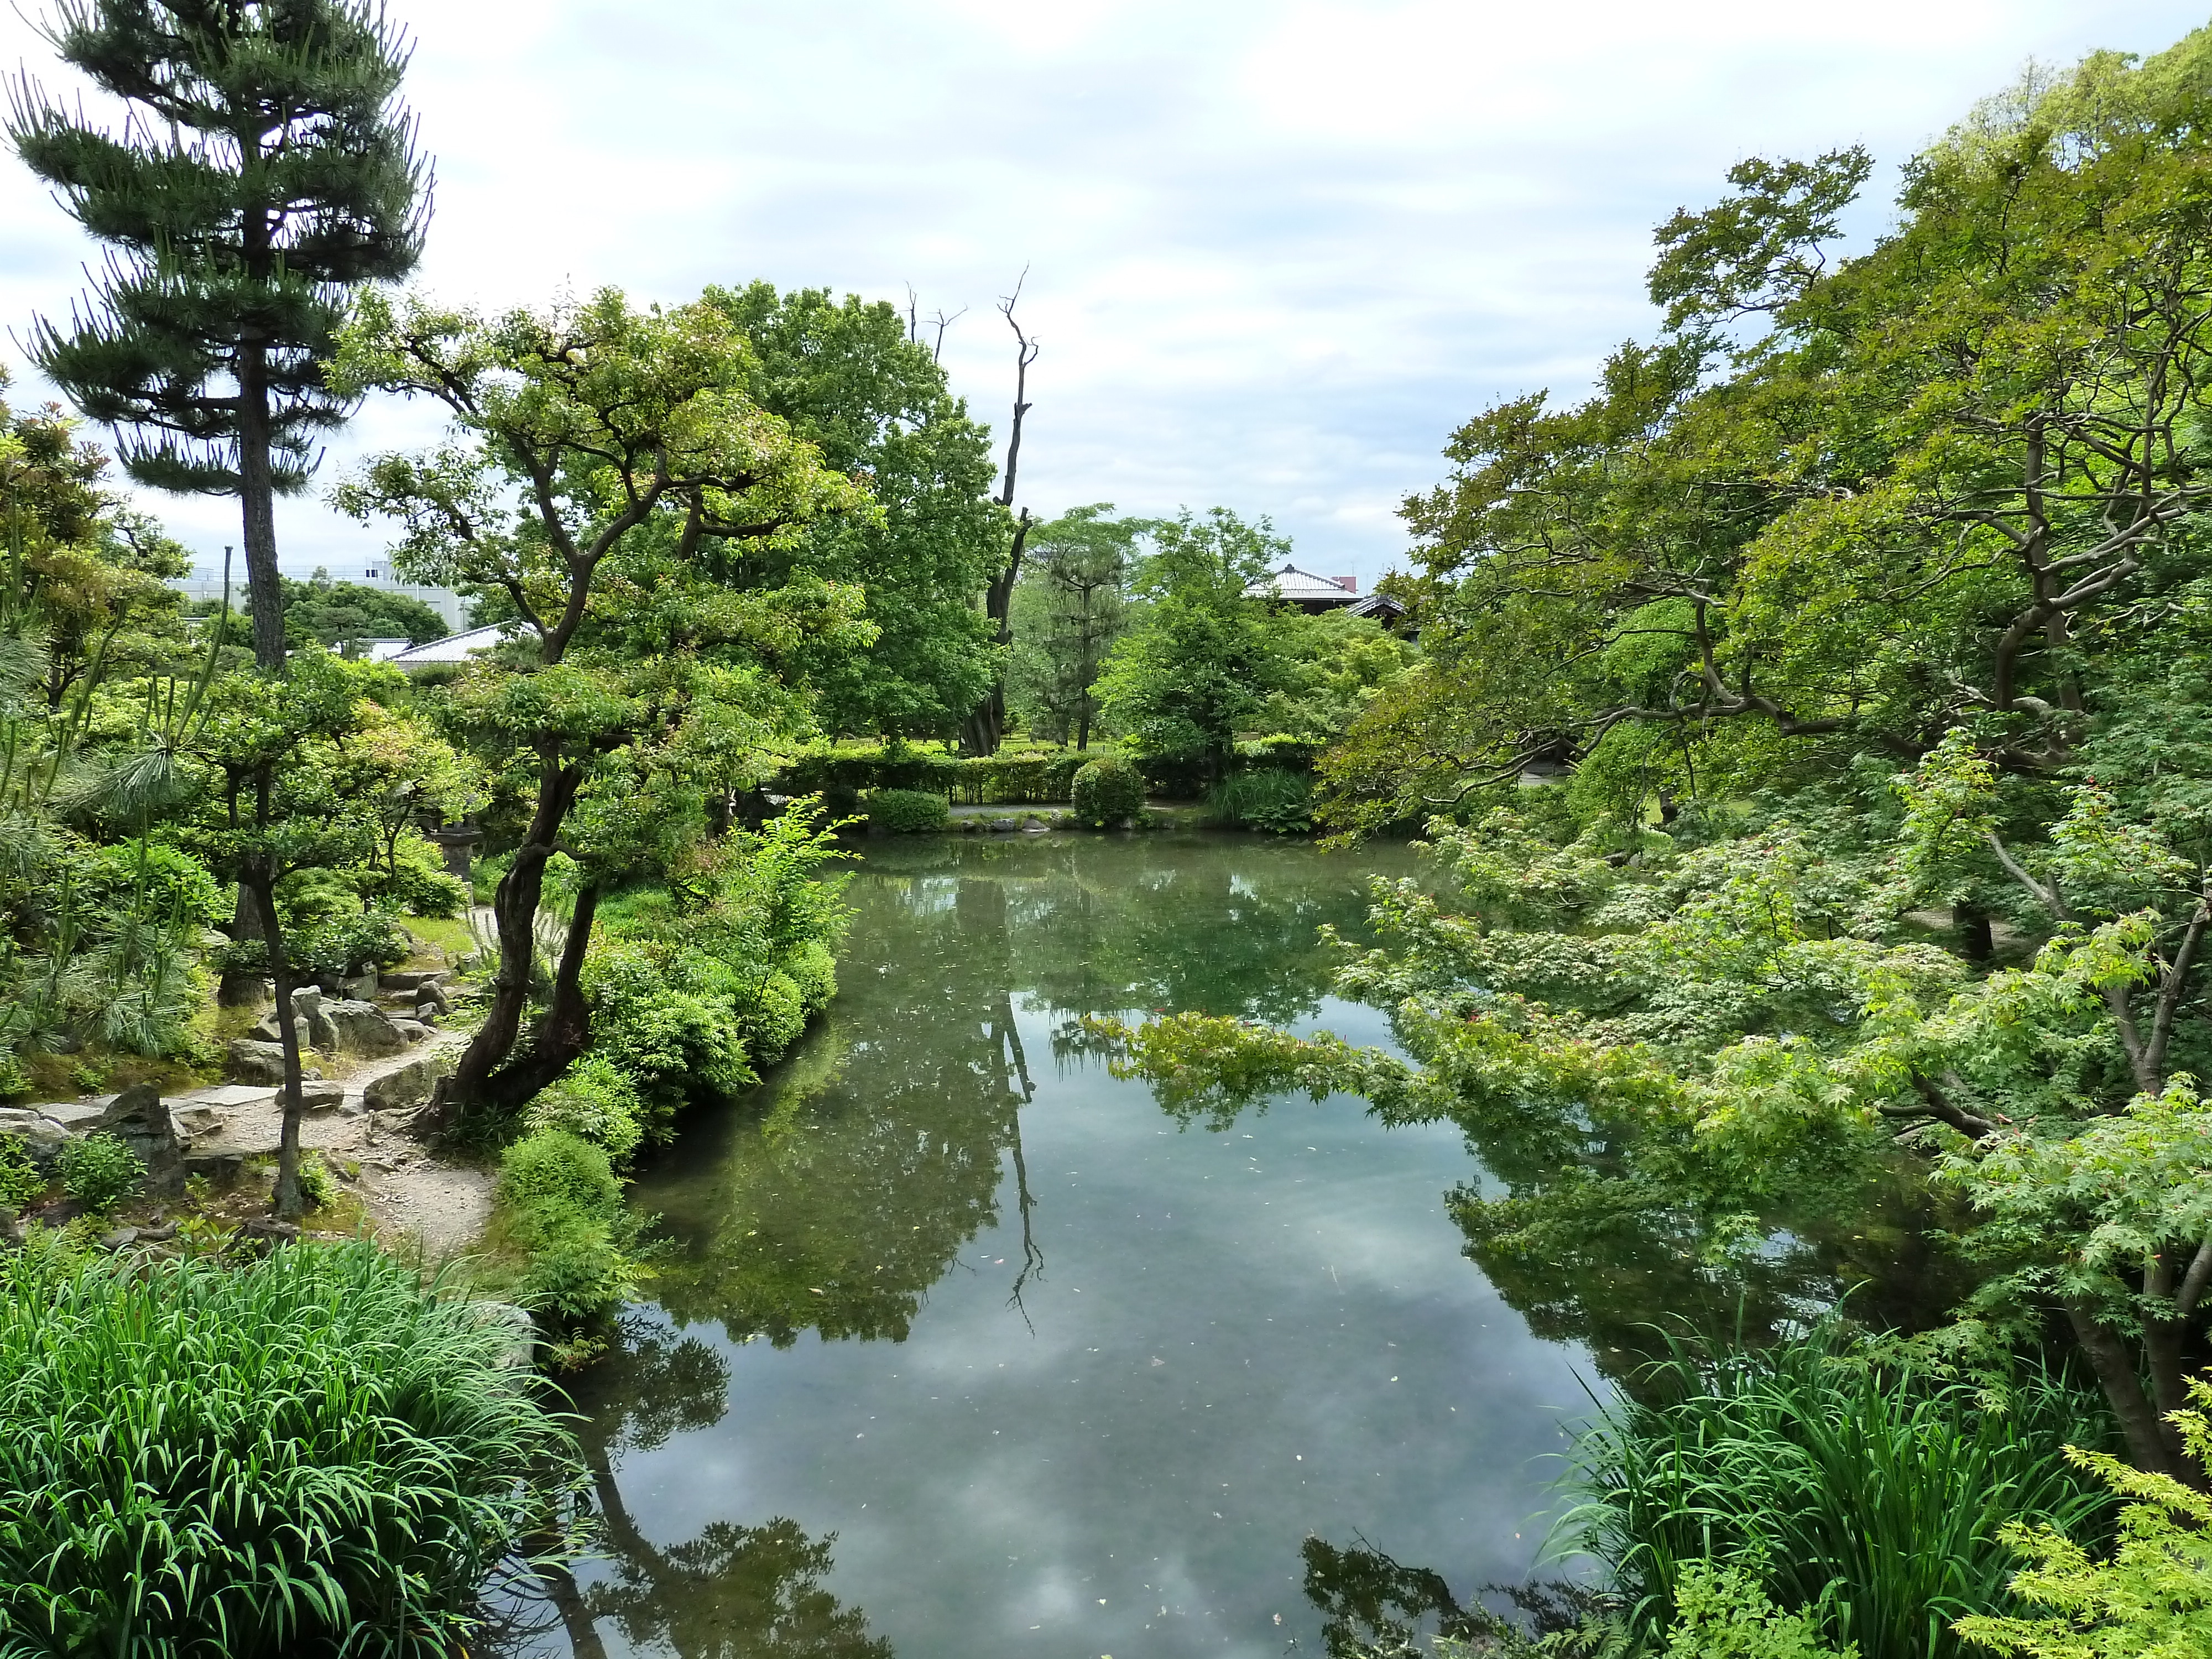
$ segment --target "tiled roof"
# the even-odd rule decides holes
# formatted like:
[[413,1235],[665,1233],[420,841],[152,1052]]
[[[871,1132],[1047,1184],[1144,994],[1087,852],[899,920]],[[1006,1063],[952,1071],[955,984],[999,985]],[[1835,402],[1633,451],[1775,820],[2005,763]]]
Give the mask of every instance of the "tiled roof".
[[515,635],[520,624],[508,621],[473,629],[427,642],[392,656],[386,660],[401,668],[463,663]]
[[1244,595],[1249,598],[1273,598],[1293,602],[1351,604],[1357,594],[1356,577],[1325,577],[1305,571],[1287,562],[1279,569],[1247,586]]

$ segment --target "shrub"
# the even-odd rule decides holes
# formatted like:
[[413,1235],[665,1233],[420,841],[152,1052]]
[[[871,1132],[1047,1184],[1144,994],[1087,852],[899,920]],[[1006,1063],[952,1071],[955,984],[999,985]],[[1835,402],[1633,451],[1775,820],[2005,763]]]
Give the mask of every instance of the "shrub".
[[[2166,1476],[2135,1470],[2110,1455],[2068,1448],[2069,1461],[2094,1474],[2118,1495],[2133,1500],[2121,1513],[2118,1545],[2110,1560],[2095,1560],[2075,1540],[2049,1528],[2008,1528],[2006,1544],[2034,1564],[2011,1581],[2019,1599],[2061,1615],[2046,1619],[1972,1617],[1960,1621],[1957,1633],[1978,1645],[2027,1659],[2160,1659],[2160,1656],[2212,1653],[2212,1498]],[[2189,1454],[2200,1468],[2212,1467],[2212,1428],[2204,1413],[2212,1405],[2212,1386],[2193,1378],[2188,1386],[2197,1408],[2172,1413]]]
[[143,1168],[122,1139],[104,1131],[72,1139],[59,1154],[58,1170],[64,1192],[90,1212],[104,1215],[137,1191],[143,1182]]
[[301,1153],[297,1170],[297,1179],[303,1201],[311,1211],[325,1208],[337,1194],[337,1181],[319,1150],[309,1149]]
[[593,1000],[593,1048],[631,1079],[646,1109],[647,1132],[656,1136],[696,1091],[734,1093],[759,1081],[748,1061],[747,1033],[737,1002],[744,985],[735,969],[698,951],[620,939],[587,963],[586,988]]
[[525,1304],[566,1326],[595,1318],[627,1297],[636,1279],[636,1265],[630,1254],[636,1230],[623,1211],[621,1185],[605,1151],[565,1130],[549,1127],[535,1131],[507,1148],[496,1191],[501,1229],[530,1258],[519,1291]]
[[787,973],[772,972],[758,978],[738,1004],[739,1018],[744,1029],[749,1052],[757,1064],[765,1065],[779,1059],[804,1030],[807,1013],[799,986]]
[[33,1164],[25,1143],[15,1136],[0,1135],[0,1204],[19,1211],[41,1196],[49,1183]]
[[1099,827],[1126,822],[1141,815],[1146,802],[1142,775],[1127,760],[1109,756],[1088,763],[1074,774],[1071,798],[1074,815],[1079,821]]
[[77,1256],[36,1241],[0,1264],[0,1487],[12,1495],[0,1518],[0,1620],[15,1652],[118,1654],[138,1659],[272,1659],[289,1655],[433,1656],[459,1650],[484,1577],[515,1543],[544,1528],[581,1474],[572,1437],[540,1407],[528,1375],[501,1367],[509,1335],[366,1243],[298,1243],[246,1264]]
[[942,830],[949,820],[949,805],[945,797],[933,793],[898,789],[877,789],[866,799],[866,811],[871,826],[895,833],[918,833]]
[[838,990],[834,955],[824,944],[811,940],[794,952],[786,967],[799,993],[803,1009],[810,1014],[822,1011],[835,999]]
[[2004,1527],[2020,1520],[2094,1526],[2107,1508],[2100,1491],[2063,1461],[2066,1440],[2110,1421],[2100,1396],[2049,1374],[2033,1374],[1996,1410],[1974,1385],[1844,1361],[1826,1327],[1807,1340],[1711,1360],[1680,1349],[1644,1371],[1636,1394],[1612,1403],[1577,1449],[1583,1501],[1562,1523],[1592,1553],[1609,1561],[1640,1635],[1656,1639],[1676,1614],[1684,1572],[1697,1563],[1757,1571],[1760,1588],[1784,1612],[1815,1611],[1872,1659],[1948,1659],[1960,1651],[1948,1626],[1957,1615],[2008,1606]]
[[1209,817],[1217,823],[1283,835],[1308,833],[1311,828],[1310,782],[1304,775],[1277,767],[1258,767],[1237,772],[1218,784],[1207,794],[1206,805]]
[[633,1154],[642,1138],[642,1104],[632,1080],[603,1054],[590,1054],[576,1060],[561,1078],[531,1101],[525,1116],[529,1130],[559,1129],[599,1146],[617,1164]]
[[408,937],[390,915],[377,911],[342,916],[301,928],[286,936],[286,947],[295,968],[313,974],[348,977],[405,961],[413,948]]
[[1736,1568],[1713,1569],[1702,1563],[1686,1568],[1677,1586],[1678,1616],[1668,1632],[1664,1659],[1857,1659],[1856,1644],[1847,1644],[1841,1655],[1820,1642],[1810,1616],[1778,1610],[1754,1578]]

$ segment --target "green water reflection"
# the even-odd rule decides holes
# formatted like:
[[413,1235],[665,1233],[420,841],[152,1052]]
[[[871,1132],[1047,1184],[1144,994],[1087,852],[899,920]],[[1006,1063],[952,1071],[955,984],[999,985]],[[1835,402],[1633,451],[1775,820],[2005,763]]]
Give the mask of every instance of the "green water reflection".
[[[1382,1583],[1410,1622],[1457,1617],[1449,1593],[1528,1576],[1568,1426],[1630,1329],[1671,1308],[1706,1311],[1721,1298],[1656,1225],[1635,1223],[1559,1264],[1470,1263],[1447,1195],[1469,1183],[1540,1183],[1607,1155],[1570,1124],[1510,1126],[1474,1143],[1452,1124],[1382,1130],[1352,1101],[1280,1103],[1210,1133],[1165,1117],[1143,1085],[1114,1081],[1079,1036],[1081,1013],[1195,1008],[1389,1042],[1382,1014],[1329,1000],[1322,922],[1359,932],[1369,877],[1417,868],[1403,848],[1341,856],[1236,837],[1053,837],[870,844],[851,894],[857,915],[833,1012],[752,1097],[701,1117],[635,1188],[670,1241],[647,1303],[625,1316],[623,1346],[580,1388],[606,1553],[554,1598],[575,1654],[889,1656],[1271,1654],[1334,1646]],[[1817,1240],[1777,1249],[1765,1302],[1792,1308],[1823,1272]]]

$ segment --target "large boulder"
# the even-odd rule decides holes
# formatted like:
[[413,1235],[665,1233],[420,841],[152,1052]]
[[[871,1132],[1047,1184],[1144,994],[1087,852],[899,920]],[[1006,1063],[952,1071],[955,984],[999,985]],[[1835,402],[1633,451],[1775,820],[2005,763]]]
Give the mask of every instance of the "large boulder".
[[155,1196],[173,1196],[183,1191],[186,1142],[180,1141],[170,1113],[154,1084],[138,1084],[118,1093],[93,1127],[93,1132],[106,1132],[119,1139],[146,1168],[145,1189]]
[[453,969],[430,970],[386,970],[380,975],[380,982],[384,991],[401,993],[416,991],[424,984],[442,984],[453,977]]
[[401,1053],[409,1046],[406,1038],[384,1011],[368,1002],[349,1000],[326,1005],[321,1013],[334,1029],[337,1049],[342,1053],[374,1058]]
[[35,1109],[20,1108],[0,1109],[0,1134],[20,1140],[33,1164],[41,1173],[51,1173],[70,1138],[68,1129]]
[[283,1051],[279,1042],[242,1038],[234,1040],[229,1044],[227,1075],[235,1082],[281,1085],[284,1079]]
[[380,1111],[415,1105],[428,1100],[439,1080],[452,1071],[455,1058],[451,1049],[439,1049],[416,1057],[368,1081],[364,1089],[364,1103],[370,1111]]
[[[252,1041],[281,1046],[281,1030],[273,1012],[262,1018],[252,1030],[250,1035]],[[297,1017],[293,1021],[295,1039],[300,1048],[304,1050],[313,1046],[311,1022],[306,1017]]]

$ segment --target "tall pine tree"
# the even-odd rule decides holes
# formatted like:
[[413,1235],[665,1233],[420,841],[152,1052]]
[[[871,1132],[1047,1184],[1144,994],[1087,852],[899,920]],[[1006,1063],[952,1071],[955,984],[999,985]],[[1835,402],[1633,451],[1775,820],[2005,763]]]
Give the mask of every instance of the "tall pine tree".
[[273,518],[274,495],[302,489],[319,459],[315,440],[351,411],[325,387],[321,372],[356,284],[402,278],[418,261],[429,204],[429,170],[414,149],[414,124],[396,98],[408,55],[402,36],[371,0],[66,0],[44,33],[60,56],[127,107],[119,131],[51,101],[27,78],[16,88],[8,130],[23,159],[111,253],[90,304],[64,329],[41,319],[32,347],[40,366],[94,419],[119,428],[121,458],[133,477],[158,489],[240,496],[257,662],[274,670],[284,662],[285,635]]

